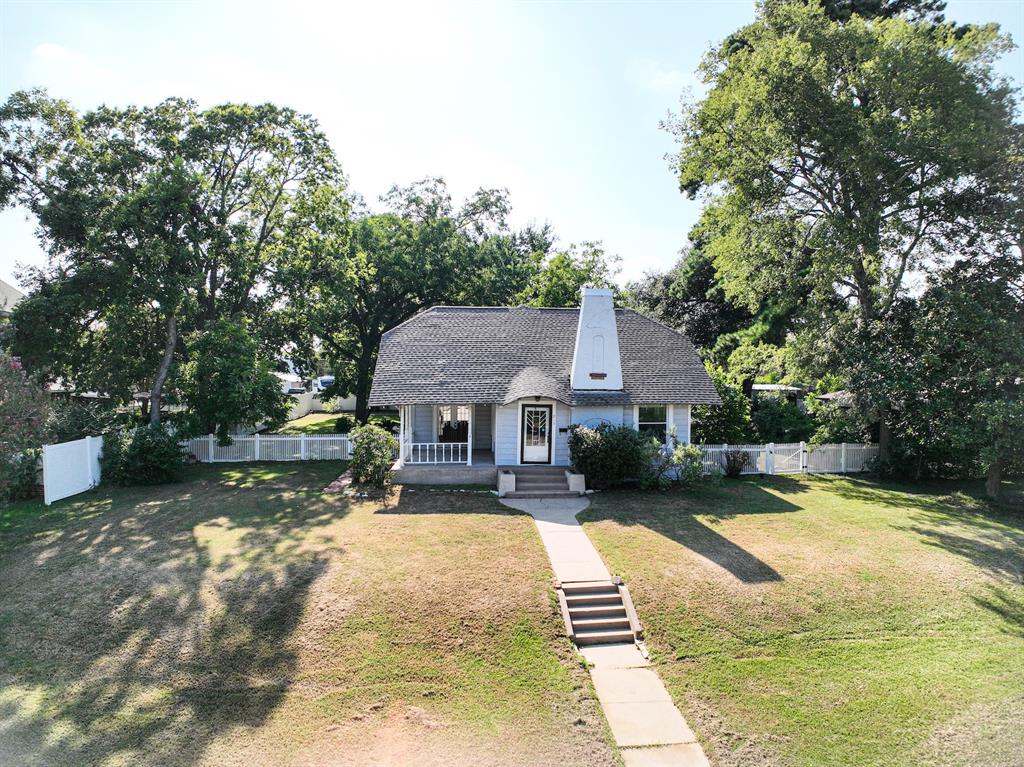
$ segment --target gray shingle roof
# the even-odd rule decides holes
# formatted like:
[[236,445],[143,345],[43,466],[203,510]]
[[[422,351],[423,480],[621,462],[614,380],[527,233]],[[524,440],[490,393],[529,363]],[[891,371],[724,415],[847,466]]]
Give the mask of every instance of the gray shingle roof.
[[385,333],[381,343],[369,401],[371,406],[443,403],[508,403],[524,397],[547,397],[572,405],[624,405],[650,403],[683,404],[720,404],[720,400],[691,342],[684,336],[632,310],[615,310],[624,386],[623,391],[571,391],[569,384],[579,310],[517,307],[433,307]]

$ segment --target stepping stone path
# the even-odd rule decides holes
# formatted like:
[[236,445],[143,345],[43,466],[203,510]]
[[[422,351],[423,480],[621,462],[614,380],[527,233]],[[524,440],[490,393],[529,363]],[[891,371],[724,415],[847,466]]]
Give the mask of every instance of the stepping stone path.
[[[580,647],[580,651],[590,665],[593,684],[615,741],[619,747],[626,767],[709,767],[706,755],[682,715],[673,703],[660,678],[634,642],[613,644],[597,644]],[[556,576],[561,581],[609,581],[611,577],[600,556],[576,519],[576,515],[590,505],[586,498],[526,499],[500,499],[504,505],[530,514],[534,519]]]

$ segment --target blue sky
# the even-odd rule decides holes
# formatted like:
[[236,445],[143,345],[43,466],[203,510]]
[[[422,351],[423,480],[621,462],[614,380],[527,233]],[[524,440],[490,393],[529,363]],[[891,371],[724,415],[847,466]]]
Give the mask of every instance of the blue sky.
[[[389,187],[432,175],[444,176],[457,199],[481,186],[509,188],[516,224],[550,221],[563,243],[596,239],[622,258],[621,280],[670,266],[701,210],[678,192],[666,155],[674,151],[673,138],[659,129],[659,121],[678,106],[681,93],[700,87],[693,72],[707,47],[754,17],[752,1],[652,3],[384,4],[141,2],[0,2],[0,98],[23,87],[40,86],[84,109],[100,104],[154,103],[171,95],[196,98],[203,107],[226,101],[274,101],[318,116],[356,190],[372,201]],[[33,224],[21,211],[0,212],[0,279],[14,281],[17,263],[41,263],[44,257],[33,236]],[[961,0],[949,3],[947,17],[963,22],[997,21],[1019,43],[1024,41],[1024,0]],[[1000,70],[1024,84],[1024,53],[1019,48],[999,61]]]

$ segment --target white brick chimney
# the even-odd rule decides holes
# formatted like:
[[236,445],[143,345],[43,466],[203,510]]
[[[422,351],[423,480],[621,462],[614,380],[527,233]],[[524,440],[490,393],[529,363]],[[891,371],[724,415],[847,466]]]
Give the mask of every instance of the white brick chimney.
[[571,375],[571,388],[575,390],[621,390],[623,385],[612,289],[583,287],[582,298]]

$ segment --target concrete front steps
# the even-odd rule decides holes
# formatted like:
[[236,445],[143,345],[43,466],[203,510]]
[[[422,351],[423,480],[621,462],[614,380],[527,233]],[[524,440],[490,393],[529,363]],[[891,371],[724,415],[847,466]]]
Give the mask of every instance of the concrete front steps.
[[577,646],[619,643],[632,643],[642,637],[642,628],[637,617],[627,588],[619,577],[611,580],[563,582],[555,584],[567,633]]
[[505,497],[512,499],[535,498],[546,498],[575,497],[579,494],[570,490],[564,467],[552,466],[518,467],[514,470],[515,478],[515,491],[508,493]]

